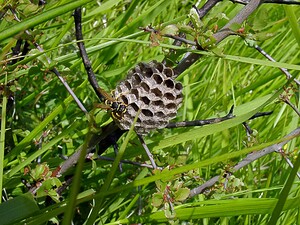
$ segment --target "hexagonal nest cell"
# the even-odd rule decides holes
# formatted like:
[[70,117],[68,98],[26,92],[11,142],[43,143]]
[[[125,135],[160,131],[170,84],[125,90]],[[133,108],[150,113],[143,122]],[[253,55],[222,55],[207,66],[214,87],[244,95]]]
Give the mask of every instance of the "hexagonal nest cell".
[[179,82],[174,80],[174,72],[171,68],[167,67],[163,64],[156,61],[152,61],[148,63],[140,63],[131,70],[129,71],[126,79],[119,83],[115,90],[114,96],[123,101],[127,106],[127,110],[123,115],[121,119],[114,119],[117,124],[122,130],[129,130],[136,116],[138,111],[141,110],[136,124],[135,125],[135,131],[140,134],[145,134],[154,129],[158,129],[166,127],[170,120],[176,117],[177,111],[181,104],[183,99],[182,90],[182,84]]

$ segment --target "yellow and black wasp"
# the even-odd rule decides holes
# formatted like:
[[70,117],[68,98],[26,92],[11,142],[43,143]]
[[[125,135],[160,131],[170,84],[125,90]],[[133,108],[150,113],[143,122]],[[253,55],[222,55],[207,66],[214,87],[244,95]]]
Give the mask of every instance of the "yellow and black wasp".
[[98,95],[103,103],[99,104],[96,105],[97,108],[100,108],[110,110],[112,114],[112,117],[119,120],[122,119],[123,116],[127,109],[127,105],[124,102],[120,101],[113,97],[109,94],[103,89],[99,87],[97,89]]

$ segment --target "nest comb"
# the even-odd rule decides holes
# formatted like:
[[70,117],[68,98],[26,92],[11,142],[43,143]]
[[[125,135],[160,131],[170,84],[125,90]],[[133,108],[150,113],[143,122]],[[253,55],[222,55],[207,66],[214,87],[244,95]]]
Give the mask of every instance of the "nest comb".
[[158,129],[166,127],[170,120],[176,117],[177,111],[181,104],[183,99],[182,90],[182,84],[179,82],[174,80],[174,72],[171,68],[167,67],[163,64],[156,61],[152,61],[149,63],[140,63],[128,72],[126,79],[120,82],[116,88],[113,96],[127,105],[127,109],[124,113],[121,118],[118,119],[114,118],[115,122],[122,130],[129,130],[136,116],[138,111],[141,110],[135,125],[135,131],[139,134],[145,134],[154,129]]

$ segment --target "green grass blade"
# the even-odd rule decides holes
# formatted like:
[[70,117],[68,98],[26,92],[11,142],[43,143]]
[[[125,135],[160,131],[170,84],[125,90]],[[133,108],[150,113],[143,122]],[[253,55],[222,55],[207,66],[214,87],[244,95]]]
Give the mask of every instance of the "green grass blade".
[[[138,199],[142,197],[141,196],[139,193],[135,195],[133,199],[131,199],[130,203],[123,212],[120,216],[119,219],[121,219],[126,218],[126,217],[132,209],[138,200]],[[137,177],[136,179],[141,179],[145,177],[148,173],[148,169],[144,168],[141,172]],[[147,185],[145,185],[140,189],[142,190],[146,189]]]
[[[106,178],[104,183],[99,192],[102,193],[106,193],[108,190],[114,177],[117,170],[120,162],[125,152],[127,146],[132,134],[134,131],[134,126],[138,118],[138,116],[140,112],[138,111],[136,116],[130,129],[126,135],[125,139],[121,146],[110,170]],[[95,198],[96,203],[86,223],[86,225],[90,225],[94,224],[95,221],[98,215],[98,214],[103,202],[103,198],[104,197],[100,196],[97,198]]]
[[64,213],[64,217],[62,223],[62,225],[68,225],[72,223],[72,221],[74,214],[76,210],[75,205],[76,207],[76,201],[78,193],[80,189],[80,186],[83,168],[84,167],[85,157],[87,152],[88,144],[91,138],[91,132],[90,132],[92,124],[89,124],[89,130],[82,148],[82,150],[80,153],[80,157],[76,165],[76,170],[73,179],[67,205],[66,210]]
[[17,155],[18,155],[20,151],[30,144],[35,137],[42,133],[43,129],[60,113],[65,109],[65,106],[71,103],[73,99],[70,95],[69,97],[67,97],[63,103],[59,105],[56,109],[52,111],[52,113],[41,122],[34,130],[30,132],[30,134],[25,137],[12,151],[8,153],[5,159],[5,164]]
[[[11,160],[18,155],[20,151],[30,144],[35,137],[40,134],[47,125],[58,115],[65,110],[66,106],[70,104],[73,100],[72,96],[69,96],[48,115],[37,127],[33,130],[16,146],[6,155],[4,162],[6,164]],[[84,87],[87,83],[87,81],[84,81],[79,87],[77,91]]]
[[[176,79],[183,84],[185,97],[174,121],[214,118],[226,115],[231,105],[235,105],[234,113],[236,117],[222,123],[197,127],[162,129],[146,135],[145,140],[159,166],[169,168],[155,175],[147,168],[143,169],[131,162],[148,162],[147,157],[137,138],[131,136],[128,144],[123,143],[126,135],[118,139],[117,144],[127,147],[123,157],[128,163],[122,163],[123,173],[116,171],[118,158],[112,168],[111,158],[116,158],[111,146],[103,153],[110,161],[99,159],[96,154],[109,144],[101,133],[96,135],[102,140],[96,147],[96,152],[90,154],[92,161],[85,161],[82,171],[78,166],[66,171],[67,163],[62,165],[62,176],[58,178],[63,182],[70,173],[75,174],[72,186],[62,192],[58,202],[48,205],[44,197],[39,197],[40,189],[35,200],[40,209],[17,219],[12,217],[11,224],[38,224],[57,223],[98,224],[159,224],[177,223],[204,224],[238,224],[265,225],[269,222],[272,212],[281,216],[276,223],[289,224],[299,224],[299,180],[292,184],[291,169],[278,153],[270,153],[250,163],[225,180],[220,177],[249,153],[262,150],[285,140],[284,153],[294,161],[300,141],[299,137],[280,138],[299,127],[299,117],[291,107],[281,101],[285,96],[299,109],[299,90],[293,81],[287,84],[285,75],[277,68],[286,68],[295,78],[299,79],[300,34],[299,27],[299,7],[276,4],[259,7],[238,32],[256,41],[263,50],[280,62],[270,62],[237,35],[232,35],[213,48],[206,51],[196,51],[189,45],[173,46],[173,38],[162,37],[162,33],[171,30],[175,36],[184,31],[188,40],[201,43],[222,27],[239,12],[242,6],[223,1],[218,4],[192,28],[187,26],[191,21],[192,1],[146,1],[136,0],[128,1],[112,0],[98,1],[78,0],[48,1],[44,6],[37,6],[35,1],[27,1],[17,4],[8,1],[0,6],[0,54],[1,62],[0,83],[4,84],[6,79],[9,90],[6,101],[0,100],[1,107],[10,106],[14,96],[12,110],[7,111],[2,125],[0,139],[5,154],[0,161],[3,173],[0,177],[5,198],[12,199],[28,191],[20,181],[24,178],[29,183],[35,185],[35,180],[25,171],[34,167],[38,160],[54,169],[61,161],[60,154],[70,157],[83,146],[90,129],[87,120],[71,98],[60,110],[56,109],[68,98],[68,93],[44,63],[42,55],[46,54],[72,88],[80,85],[87,77],[76,46],[72,13],[75,7],[82,4],[84,41],[99,85],[109,93],[126,75],[128,71],[140,62],[159,61],[170,57],[170,65],[175,66],[185,52],[196,52],[202,57]],[[171,199],[178,194],[174,188],[181,185],[190,190],[219,175],[220,179],[208,195],[200,194],[192,197],[186,202],[172,202],[178,216],[172,221],[168,221],[166,208],[153,205],[155,193],[165,195],[168,191]],[[92,109],[99,100],[88,83],[76,93],[88,109]],[[112,120],[105,109],[90,110],[95,118],[95,130]],[[27,53],[25,29],[32,30],[32,39],[46,50],[43,54],[36,50],[31,42]],[[247,121],[256,111],[272,111],[272,114]],[[7,4],[11,4],[22,23],[15,21]],[[242,125],[245,120],[254,132],[249,136]],[[151,33],[138,29],[151,25],[158,32]],[[170,191],[160,187],[156,181],[166,181]],[[20,46],[24,56],[15,54]],[[57,189],[49,186],[50,195]],[[277,203],[285,207],[276,208]],[[4,92],[0,86],[0,95]],[[139,210],[141,215],[134,214]]]
[[20,170],[31,163],[33,161],[38,157],[47,151],[54,145],[60,141],[68,134],[74,130],[79,124],[78,120],[77,122],[75,121],[70,127],[64,130],[63,131],[63,132],[58,135],[46,144],[40,149],[32,154],[33,155],[28,156],[26,160],[23,161],[19,164],[12,168],[13,169],[9,172],[8,177],[12,177],[14,175]]
[[[1,125],[0,144],[0,193],[0,204],[2,200],[2,194],[3,176],[4,160],[5,144],[5,140],[6,126],[6,122],[7,98],[5,91],[3,97],[2,102],[2,106],[1,121]],[[7,76],[5,76],[5,81],[4,90],[5,90],[7,82]]]
[[236,107],[234,113],[236,116],[235,118],[221,122],[222,123],[213,124],[206,126],[191,129],[185,132],[180,133],[164,139],[160,140],[152,146],[153,151],[161,149],[187,141],[192,140],[222,131],[240,124],[248,119],[263,108],[265,106],[270,103],[280,95],[281,91],[279,91],[272,95],[269,95],[259,98],[247,103],[240,107]]
[[137,30],[140,26],[149,24],[150,21],[154,18],[156,17],[172,3],[171,1],[160,0],[152,6],[150,7],[144,12],[136,18],[134,18],[130,24],[128,24],[121,29],[113,35],[113,37],[117,37],[122,34],[128,34],[129,32],[133,32],[133,30]]
[[[115,39],[110,41],[86,48],[88,54],[96,53],[97,52],[110,46],[111,46],[115,45],[119,43],[118,40],[120,39]],[[71,52],[73,53],[66,54],[62,56],[60,56],[55,60],[59,63],[64,63],[68,62],[72,60],[79,60],[78,57],[78,53],[76,52]],[[143,31],[139,31],[139,32],[134,33],[124,37],[122,39],[126,40],[127,39],[135,38],[142,35],[145,35]],[[104,38],[104,40],[107,39],[109,38]],[[101,40],[100,38],[99,40]]]
[[295,178],[297,174],[298,170],[300,166],[300,154],[298,154],[298,156],[293,168],[281,192],[277,203],[272,213],[272,216],[268,224],[269,225],[277,224],[278,220],[279,219],[283,209],[288,197],[290,191],[294,183]]
[[[267,214],[271,213],[277,202],[277,199],[236,199],[232,200],[208,201],[211,204],[206,205],[206,201],[202,202],[203,206],[196,206],[192,207],[183,205],[175,208],[176,214],[177,215],[176,219],[183,221],[195,219],[209,218],[228,217],[243,215],[248,215]],[[134,216],[130,218],[117,221],[110,223],[106,223],[110,225],[117,224],[148,223],[161,223],[170,221],[166,217],[163,211],[159,211],[154,213],[140,216]],[[297,204],[300,204],[300,198],[293,198],[295,199],[290,199],[285,203],[284,208],[285,210],[298,208]]]
[[41,13],[42,14],[36,15],[10,27],[1,32],[0,33],[0,42],[6,39],[25,31],[26,30],[34,27],[37,25],[52,19],[63,14],[73,10],[76,8],[85,4],[92,1],[93,0],[78,0],[74,2],[73,2],[63,5],[61,5],[57,7]]
[[[264,59],[264,60],[254,58],[238,56],[226,54],[220,56],[218,55],[212,54],[214,53],[199,51],[193,50],[191,51],[201,55],[205,55],[215,57],[231,60],[237,62],[251,64],[263,66],[265,66],[277,68],[284,68],[292,70],[300,70],[300,66],[295,64],[286,63],[280,62],[275,62],[269,61]],[[162,45],[160,46],[172,48],[171,47],[173,46],[167,45]]]
[[0,205],[0,217],[1,219],[0,224],[2,225],[11,224],[15,224],[14,222],[18,220],[26,218],[38,212],[39,209],[36,202],[33,197],[32,193],[28,193],[19,196],[15,198],[1,204]]
[[114,6],[120,2],[122,1],[120,0],[112,0],[108,1],[100,5],[102,6],[98,7],[84,16],[84,19],[88,19],[89,18],[97,15],[106,11],[110,9]]
[[[99,194],[94,195],[94,193],[81,199],[77,201],[77,205],[83,202],[89,201],[95,198],[102,198],[109,195],[114,194],[121,193],[136,187],[143,185],[148,184],[157,180],[164,179],[169,176],[170,180],[175,175],[184,173],[188,171],[196,169],[196,168],[205,167],[213,163],[223,162],[229,159],[231,159],[254,151],[258,151],[264,148],[274,144],[282,142],[287,139],[280,139],[269,143],[265,143],[254,147],[245,149],[241,151],[230,153],[224,154],[218,157],[214,157],[214,158],[183,166],[172,170],[149,177],[144,178],[136,180],[126,185],[102,192],[97,193]],[[51,210],[45,210],[50,212],[50,214],[48,213],[39,216],[39,219],[34,219],[31,221],[40,221],[43,217],[43,222],[52,217],[55,211],[57,216],[58,214],[63,212],[67,206]],[[299,202],[300,198],[296,198],[287,201],[285,205],[284,210],[298,207]],[[178,216],[182,211],[176,211]],[[273,208],[277,200],[274,200]],[[272,207],[268,212],[270,213],[272,212]],[[162,218],[166,219],[162,212]],[[27,224],[36,224],[34,222]],[[240,212],[236,211],[238,212],[233,215],[236,215]],[[261,208],[257,208],[258,210],[262,210]],[[118,222],[122,222],[126,220],[122,220]],[[243,200],[248,201],[248,198]],[[270,205],[265,208],[270,208]],[[204,213],[204,210],[203,215],[209,215]],[[264,201],[270,201],[269,199]],[[220,208],[217,205],[216,208]],[[228,206],[224,207],[228,209]],[[193,208],[189,209],[192,211]],[[216,216],[218,214],[213,214]],[[226,213],[222,215],[227,215]],[[160,212],[157,213],[160,215]],[[230,214],[231,216],[234,214]]]
[[[300,66],[295,64],[286,63],[280,62],[275,62],[247,57],[236,56],[232,55],[224,55],[220,58],[231,60],[232,61],[244,63],[270,67],[279,68],[284,68],[292,70],[300,70]],[[90,47],[87,48],[87,52],[90,54],[94,53],[98,51],[117,44],[124,42],[134,43],[146,45],[151,45],[151,42],[149,41],[140,40],[136,39],[130,39],[132,38],[140,36],[144,34],[143,32],[137,32],[137,33],[130,35],[127,36],[123,38],[102,38],[98,40],[108,40],[108,42],[102,43],[101,44]],[[71,53],[66,55],[58,57],[57,60],[59,63],[63,63],[72,60],[77,59],[77,53]],[[171,49],[183,50],[186,51],[191,50],[184,47],[176,47],[172,45],[162,44],[160,44],[160,47]],[[219,58],[220,56],[214,54],[209,52],[199,51],[194,51],[200,55],[204,55]]]
[[249,148],[244,149],[239,151],[233,152],[228,153],[205,160],[186,165],[167,171],[152,176],[137,180],[137,179],[130,183],[125,185],[108,190],[105,192],[100,192],[94,196],[87,197],[84,201],[90,200],[94,198],[98,198],[125,191],[132,189],[132,188],[147,184],[148,184],[157,180],[169,178],[172,179],[176,175],[200,168],[203,168],[210,165],[222,162],[238,157],[245,155],[251,152],[262,150],[262,149],[281,142],[295,138],[294,136],[288,139],[284,138],[273,141]]
[[289,20],[289,23],[290,25],[295,38],[297,40],[298,46],[299,48],[300,46],[300,29],[299,24],[297,20],[297,18],[295,14],[296,8],[293,6],[289,6],[285,5],[284,8],[287,16]]

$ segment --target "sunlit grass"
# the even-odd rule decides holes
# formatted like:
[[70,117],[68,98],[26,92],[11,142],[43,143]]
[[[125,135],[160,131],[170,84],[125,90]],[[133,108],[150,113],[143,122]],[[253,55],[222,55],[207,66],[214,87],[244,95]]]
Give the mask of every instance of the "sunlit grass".
[[[79,196],[71,196],[77,207],[73,220],[75,224],[104,224],[190,222],[196,224],[268,224],[283,187],[290,188],[278,224],[298,224],[299,193],[298,182],[286,184],[292,170],[279,154],[273,153],[254,162],[234,174],[238,184],[234,189],[231,182],[226,190],[222,179],[208,194],[202,194],[174,204],[176,217],[168,218],[164,207],[158,209],[152,205],[152,195],[158,191],[155,181],[163,180],[170,185],[180,182],[189,189],[195,188],[216,175],[222,175],[251,152],[281,141],[283,137],[299,126],[299,116],[291,109],[278,99],[283,90],[290,89],[292,103],[299,107],[298,88],[292,83],[288,84],[285,76],[277,67],[286,67],[293,76],[299,79],[299,7],[264,4],[243,26],[252,28],[251,32],[257,34],[258,44],[278,62],[270,62],[238,36],[232,36],[218,44],[218,51],[200,51],[201,59],[177,78],[184,85],[184,102],[179,110],[175,121],[202,119],[225,115],[233,104],[236,117],[223,123],[194,128],[178,128],[155,131],[144,137],[158,165],[170,169],[154,175],[152,170],[122,163],[123,172],[117,170],[118,161],[114,162],[98,160],[95,153],[83,166],[82,177],[78,182]],[[58,202],[50,201],[43,196],[19,202],[28,191],[21,182],[23,178],[35,185],[38,181],[29,176],[27,170],[33,171],[38,161],[48,165],[53,172],[64,161],[61,155],[70,156],[85,142],[87,133],[101,132],[100,127],[108,123],[109,119],[105,112],[93,111],[97,98],[87,81],[87,76],[77,51],[72,14],[73,8],[83,4],[83,32],[86,47],[99,83],[106,90],[113,90],[119,81],[126,77],[127,71],[141,61],[163,60],[172,47],[172,41],[164,37],[158,46],[154,46],[150,35],[138,29],[150,24],[158,30],[169,24],[186,25],[189,21],[188,15],[194,1],[122,1],[112,0],[99,3],[87,1],[68,1],[47,3],[42,10],[31,12],[16,8],[23,23],[10,20],[9,13],[0,21],[0,47],[3,51],[0,71],[2,87],[6,76],[8,84],[6,96],[2,98],[1,131],[1,152],[6,154],[0,158],[4,174],[0,176],[4,190],[4,199],[17,199],[8,207],[28,207],[37,204],[40,208],[13,216],[4,203],[0,205],[0,215],[11,214],[10,222],[24,218],[27,224],[44,224],[49,220],[62,223],[62,214],[66,209],[72,192],[66,188]],[[10,53],[14,39],[25,27],[35,33],[35,39],[44,49],[59,71],[89,111],[98,113],[95,118],[97,124],[90,130],[86,128],[91,125],[45,62],[44,58],[32,45],[27,57],[13,65],[8,65],[10,54],[5,58],[5,53]],[[117,141],[124,159],[141,162],[149,161],[136,135],[127,133]],[[227,21],[223,14],[231,18],[243,7],[223,0],[203,20],[203,25],[213,29],[215,25],[222,27]],[[272,115],[251,120],[248,125],[255,131],[249,140],[241,123],[259,111],[273,111]],[[297,155],[299,140],[295,139],[284,146],[285,153],[294,162]],[[113,148],[109,148],[103,155],[110,157],[115,157]],[[177,51],[189,51],[190,46],[177,47]],[[72,168],[59,179],[74,173],[76,169]],[[5,101],[10,95],[14,97],[14,103]],[[95,148],[101,152],[101,145]],[[188,36],[193,42],[194,37]]]

